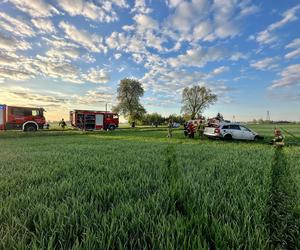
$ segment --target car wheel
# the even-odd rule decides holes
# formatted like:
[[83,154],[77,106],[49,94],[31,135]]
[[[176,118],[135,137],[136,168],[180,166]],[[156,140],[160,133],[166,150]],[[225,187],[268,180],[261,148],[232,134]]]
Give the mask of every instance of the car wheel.
[[32,124],[29,124],[25,126],[24,131],[29,132],[33,132],[37,131],[37,129],[36,125]]
[[114,125],[110,125],[109,128],[109,130],[115,130],[116,128],[116,126]]
[[255,136],[254,139],[255,142],[259,141],[260,139],[261,141],[261,137],[259,136]]
[[232,140],[232,135],[230,134],[226,134],[224,137],[225,140]]

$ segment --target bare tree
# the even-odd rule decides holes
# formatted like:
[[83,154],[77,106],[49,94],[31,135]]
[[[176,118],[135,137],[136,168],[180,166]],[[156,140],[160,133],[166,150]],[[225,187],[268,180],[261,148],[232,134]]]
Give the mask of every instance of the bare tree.
[[181,111],[184,113],[187,113],[191,115],[191,119],[195,119],[196,115],[200,115],[210,104],[214,104],[217,100],[217,95],[213,94],[212,91],[204,86],[194,86],[190,88],[188,87],[184,88],[182,94],[182,107]]

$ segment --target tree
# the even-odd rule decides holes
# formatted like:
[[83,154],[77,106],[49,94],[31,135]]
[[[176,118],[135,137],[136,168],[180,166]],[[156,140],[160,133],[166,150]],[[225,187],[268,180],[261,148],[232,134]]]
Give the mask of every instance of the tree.
[[145,114],[142,119],[142,124],[147,125],[151,125],[153,122],[154,126],[156,124],[158,125],[164,122],[165,118],[163,118],[161,114],[156,113],[152,113],[150,114]]
[[191,115],[191,119],[195,119],[196,115],[200,115],[209,105],[215,103],[217,100],[217,95],[213,94],[212,91],[204,86],[194,86],[190,88],[188,87],[184,88],[182,94],[182,101],[183,105],[181,111],[184,113],[188,113]]
[[215,118],[220,121],[224,121],[224,118],[222,114],[218,112]]
[[119,86],[117,90],[118,94],[117,98],[118,102],[117,106],[113,107],[113,111],[121,114],[125,116],[130,122],[134,122],[137,120],[141,119],[146,112],[145,108],[140,103],[140,99],[144,94],[144,90],[141,83],[138,81],[133,79],[125,78],[120,81]]

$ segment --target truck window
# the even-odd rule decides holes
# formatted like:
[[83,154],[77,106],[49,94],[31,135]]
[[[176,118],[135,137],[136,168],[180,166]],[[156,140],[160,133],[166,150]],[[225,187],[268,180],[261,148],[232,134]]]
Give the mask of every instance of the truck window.
[[116,115],[113,115],[113,118],[116,119],[118,118],[118,115],[114,114]]
[[39,116],[40,114],[39,110],[32,110],[32,116]]
[[28,109],[20,108],[12,108],[11,112],[13,115],[20,116],[32,116],[32,110]]
[[224,125],[223,128],[224,129],[229,129],[229,126],[228,125]]

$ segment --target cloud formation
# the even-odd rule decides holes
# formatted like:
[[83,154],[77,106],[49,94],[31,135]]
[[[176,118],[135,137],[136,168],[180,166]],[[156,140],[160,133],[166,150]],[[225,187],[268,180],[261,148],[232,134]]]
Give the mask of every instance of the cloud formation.
[[273,32],[278,29],[281,28],[287,24],[295,21],[298,19],[297,14],[300,9],[300,5],[297,5],[289,9],[282,14],[282,19],[269,25],[266,29],[258,33],[256,39],[257,42],[263,44],[269,44],[274,42],[277,40],[277,36],[272,33]]
[[45,1],[43,0],[8,0],[12,3],[20,10],[29,14],[30,16],[35,17],[48,17],[53,15],[54,14],[59,14],[58,10],[56,8]]
[[300,86],[300,64],[295,64],[287,67],[282,70],[279,75],[280,77],[280,79],[273,81],[273,82],[270,88],[272,89],[277,88],[285,87]]

